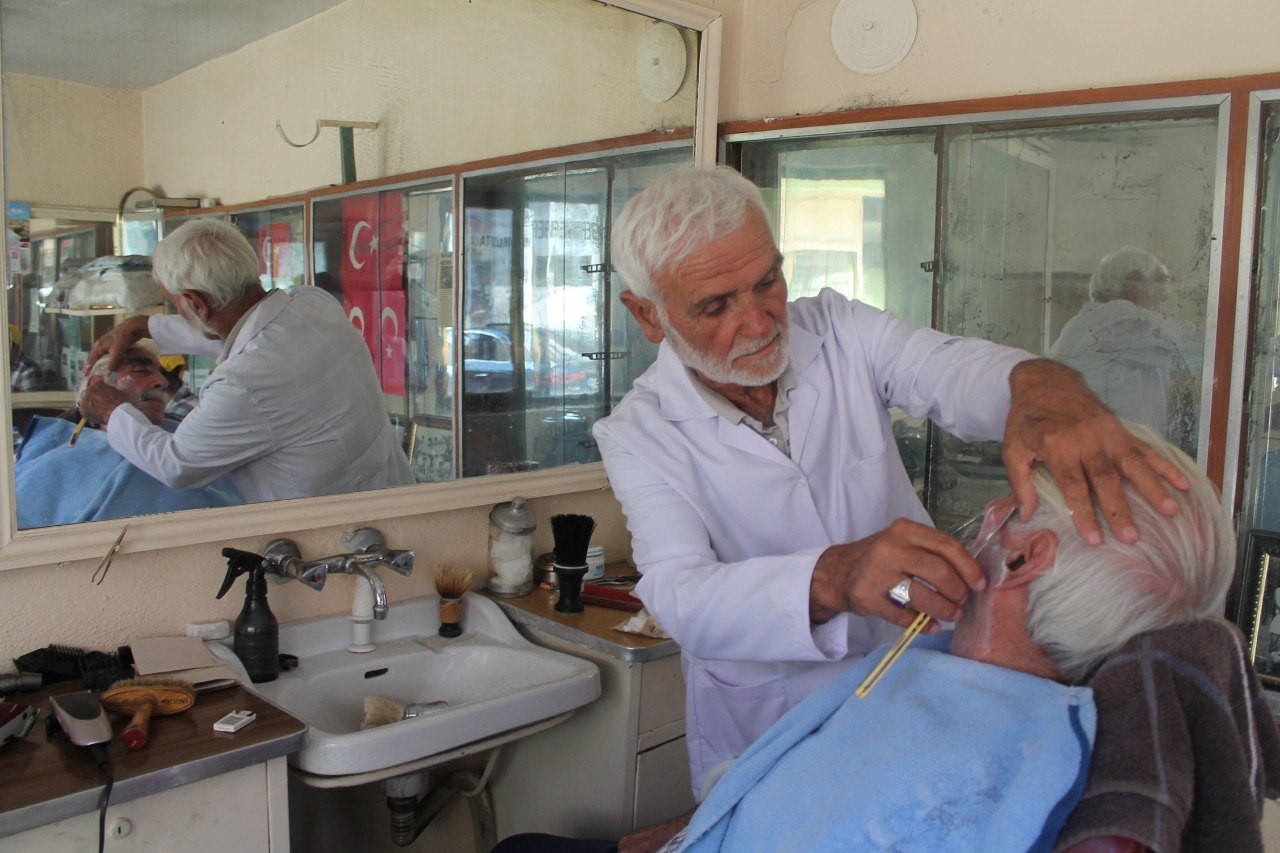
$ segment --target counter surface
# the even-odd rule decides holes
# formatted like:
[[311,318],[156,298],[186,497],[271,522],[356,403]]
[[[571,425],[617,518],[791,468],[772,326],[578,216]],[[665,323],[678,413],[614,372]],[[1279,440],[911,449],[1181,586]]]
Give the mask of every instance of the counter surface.
[[[110,802],[116,804],[286,755],[302,747],[306,724],[238,685],[199,695],[196,704],[186,712],[151,719],[148,745],[140,751],[127,751],[119,737],[129,718],[110,714],[115,737],[107,747],[115,777]],[[47,740],[45,719],[51,715],[47,696],[81,689],[77,683],[64,683],[30,692],[9,694],[5,700],[40,708],[40,718],[26,739],[0,747],[0,837],[95,810],[105,780],[88,749],[71,744],[60,732]],[[234,734],[214,733],[213,723],[233,710],[254,710],[258,719]]]
[[[536,587],[528,594],[519,598],[500,598],[485,591],[485,595],[498,604],[511,620],[518,625],[538,630],[620,660],[641,662],[659,659],[678,653],[680,649],[674,640],[654,638],[619,631],[614,627],[634,615],[628,611],[586,604],[583,612],[574,614],[557,612],[554,607],[560,592]],[[615,576],[635,572],[634,568],[624,561],[606,566],[606,576]]]

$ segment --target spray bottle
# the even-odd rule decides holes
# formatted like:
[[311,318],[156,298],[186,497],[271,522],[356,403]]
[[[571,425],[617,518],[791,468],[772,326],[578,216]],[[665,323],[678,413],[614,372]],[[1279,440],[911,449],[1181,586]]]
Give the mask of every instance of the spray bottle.
[[228,568],[221,587],[216,597],[220,599],[228,592],[238,576],[247,573],[244,605],[234,624],[233,648],[254,684],[276,680],[280,672],[278,622],[268,606],[265,573],[267,564],[260,555],[231,548],[222,548],[222,555],[228,559]]

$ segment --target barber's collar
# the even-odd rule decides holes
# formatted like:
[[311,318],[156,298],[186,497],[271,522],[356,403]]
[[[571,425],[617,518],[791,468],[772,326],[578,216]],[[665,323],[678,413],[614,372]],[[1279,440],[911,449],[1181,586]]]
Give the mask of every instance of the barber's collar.
[[283,290],[273,289],[243,314],[232,329],[217,360],[220,363],[242,350],[258,331],[276,317],[289,303],[289,294]]
[[[664,341],[660,346],[655,365],[657,373],[656,386],[661,389],[660,406],[662,417],[675,421],[716,417],[718,413],[694,385],[701,384],[690,373],[668,342]],[[809,330],[799,326],[792,320],[789,324],[789,364],[799,384],[801,374],[816,358],[822,346],[822,338]]]
[[[693,369],[686,366],[685,370],[695,391],[708,403],[718,416],[735,425],[745,421],[753,429],[759,432],[766,429],[763,424],[746,413],[724,396],[702,382]],[[794,367],[789,363],[776,381],[777,385],[773,413],[776,421],[779,414],[788,408],[788,393],[795,388],[796,383]]]

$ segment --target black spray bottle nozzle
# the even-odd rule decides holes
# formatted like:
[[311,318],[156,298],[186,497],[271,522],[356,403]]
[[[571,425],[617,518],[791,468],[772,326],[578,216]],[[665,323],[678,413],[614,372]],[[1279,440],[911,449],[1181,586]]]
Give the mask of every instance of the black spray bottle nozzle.
[[221,552],[222,556],[228,559],[228,567],[221,586],[216,598],[221,599],[231,588],[236,578],[245,573],[250,573],[249,584],[264,582],[267,563],[261,555],[228,547],[224,547]]

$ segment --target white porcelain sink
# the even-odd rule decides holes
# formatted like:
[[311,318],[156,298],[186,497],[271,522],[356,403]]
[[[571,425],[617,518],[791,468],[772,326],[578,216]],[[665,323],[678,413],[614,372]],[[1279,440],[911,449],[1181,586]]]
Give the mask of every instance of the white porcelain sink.
[[[298,667],[269,683],[251,684],[227,641],[209,645],[241,678],[244,685],[309,724],[304,747],[289,758],[292,765],[308,773],[329,776],[370,773],[424,759],[548,719],[591,702],[600,695],[600,673],[592,662],[536,646],[522,637],[492,601],[472,593],[464,598],[463,636],[449,640],[438,636],[438,598],[431,596],[392,604],[386,620],[372,623],[373,652],[357,654],[345,650],[351,641],[351,620],[344,614],[280,625],[280,652],[298,656]],[[444,701],[446,706],[419,717],[361,731],[365,696],[385,697],[401,704]]]

